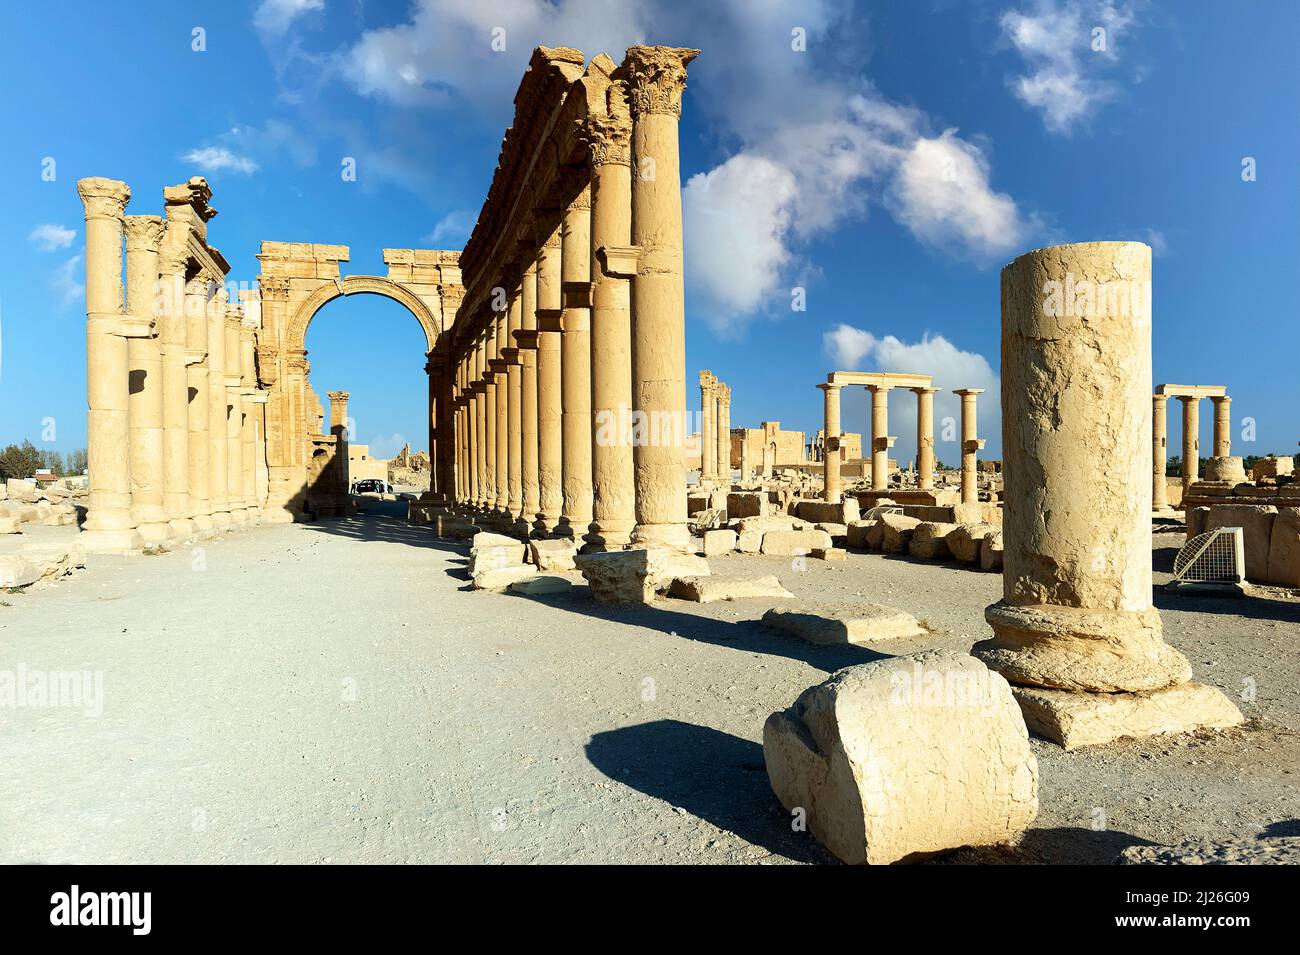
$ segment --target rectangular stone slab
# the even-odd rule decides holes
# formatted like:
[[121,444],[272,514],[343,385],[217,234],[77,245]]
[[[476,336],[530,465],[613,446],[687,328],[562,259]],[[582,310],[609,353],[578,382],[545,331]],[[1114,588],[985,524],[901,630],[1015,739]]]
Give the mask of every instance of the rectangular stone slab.
[[669,597],[704,603],[749,598],[794,598],[793,594],[784,588],[777,577],[773,575],[746,577],[727,575],[714,575],[705,577],[678,577],[673,580],[669,589]]
[[1235,705],[1217,688],[1190,682],[1154,691],[1110,694],[1077,692],[1012,686],[1029,730],[1069,750],[1112,742],[1123,737],[1143,737],[1173,733],[1183,733],[1202,728],[1227,728],[1243,723],[1243,717]]
[[817,645],[831,645],[850,644],[866,646],[885,640],[918,636],[925,632],[912,615],[894,608],[867,603],[838,606],[791,608],[775,608],[764,615],[762,622],[766,625],[792,634]]

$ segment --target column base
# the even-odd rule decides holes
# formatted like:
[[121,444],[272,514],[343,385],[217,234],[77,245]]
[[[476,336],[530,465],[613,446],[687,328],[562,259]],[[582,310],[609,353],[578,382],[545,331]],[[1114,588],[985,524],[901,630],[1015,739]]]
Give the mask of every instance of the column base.
[[233,520],[229,511],[214,511],[211,516],[215,530],[225,531],[230,529],[233,525]]
[[1183,655],[1163,641],[1159,612],[1152,607],[1142,611],[1103,610],[1045,605],[1014,606],[1001,601],[986,608],[985,617],[996,636],[975,644],[970,652],[1012,683],[1039,688],[1104,693],[1149,691],[1187,682],[1191,677],[1191,666]]
[[664,548],[689,553],[695,553],[690,533],[686,524],[637,524],[633,530],[631,544],[638,548]]
[[145,545],[138,530],[131,528],[126,529],[82,530],[77,539],[87,552],[101,554],[125,554],[138,553]]
[[145,546],[157,546],[168,542],[172,539],[171,529],[168,523],[154,522],[152,523],[142,523],[136,528]]
[[177,518],[169,521],[168,526],[173,541],[183,541],[196,535],[197,528],[193,520],[188,518]]
[[593,521],[588,532],[584,538],[588,545],[599,550],[611,551],[627,549],[631,544],[635,525],[634,521]]
[[232,509],[229,513],[234,527],[243,528],[247,527],[249,522],[247,512],[242,508]]
[[1153,505],[1152,512],[1153,517],[1162,517],[1171,518],[1177,516],[1177,512],[1171,507],[1166,505],[1158,507],[1154,506]]
[[216,533],[216,526],[211,514],[201,514],[193,516],[193,521],[196,528],[196,535],[201,539],[211,538]]
[[1132,693],[1092,693],[1017,687],[1011,688],[1030,731],[1069,750],[1112,742],[1123,737],[1145,737],[1174,733],[1182,733],[1204,728],[1226,728],[1242,724],[1243,716],[1234,704],[1218,688],[1196,683],[1186,682],[1158,690]]

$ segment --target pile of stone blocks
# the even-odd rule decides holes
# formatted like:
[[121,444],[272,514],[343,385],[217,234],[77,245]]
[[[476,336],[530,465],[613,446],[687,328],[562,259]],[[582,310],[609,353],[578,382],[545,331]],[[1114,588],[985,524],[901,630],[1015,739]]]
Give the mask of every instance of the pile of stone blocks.
[[473,536],[468,569],[475,589],[500,591],[508,589],[526,593],[556,592],[568,588],[555,584],[551,585],[534,583],[534,579],[541,573],[555,574],[576,570],[577,545],[572,539],[564,538],[524,541],[505,535],[480,531]]
[[22,590],[35,584],[50,582],[69,576],[86,565],[85,549],[77,541],[43,543],[26,543],[0,554],[0,590],[11,591]]
[[667,592],[677,578],[702,578],[710,575],[710,569],[705,558],[664,548],[649,548],[576,555],[575,562],[587,582],[592,596],[598,601],[612,603],[652,603],[659,594]]
[[22,533],[22,523],[37,523],[48,526],[71,526],[77,524],[77,508],[75,502],[87,496],[86,488],[72,488],[56,483],[43,486],[23,480],[9,479],[0,487],[0,534]]
[[[847,524],[845,541],[848,548],[860,550],[879,550],[927,560],[953,560],[989,571],[1000,571],[1002,558],[1001,521],[987,521],[986,517],[1001,517],[998,508],[985,504],[940,508],[905,508],[903,513],[888,512]],[[959,521],[932,519],[928,512],[938,512],[937,517],[958,517]]]

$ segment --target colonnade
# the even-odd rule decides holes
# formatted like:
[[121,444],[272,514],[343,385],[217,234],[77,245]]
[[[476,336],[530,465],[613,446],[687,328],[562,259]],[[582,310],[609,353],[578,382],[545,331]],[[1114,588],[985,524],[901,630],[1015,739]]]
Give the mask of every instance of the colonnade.
[[730,483],[732,470],[730,415],[731,389],[709,371],[700,371],[701,407],[701,482],[713,482]]
[[[89,499],[81,540],[90,551],[127,552],[255,522],[260,516],[262,497],[258,494],[257,461],[264,453],[263,394],[256,387],[254,346],[257,318],[227,296],[223,286],[229,265],[206,241],[206,224],[216,213],[206,181],[198,177],[164,190],[166,217],[124,214],[132,193],[125,182],[101,178],[81,179],[77,187],[85,211]],[[127,284],[122,282],[124,245]]]
[[1182,403],[1181,485],[1184,496],[1199,477],[1199,405],[1202,398],[1210,398],[1214,406],[1213,435],[1213,457],[1216,467],[1212,479],[1245,480],[1244,467],[1228,465],[1231,454],[1231,400],[1224,386],[1163,384],[1156,386],[1153,396],[1153,501],[1152,508],[1156,513],[1169,511],[1166,474],[1168,456],[1167,443],[1167,401],[1172,396]]
[[617,65],[602,53],[585,68],[579,50],[537,48],[516,98],[517,118],[506,136],[496,177],[477,226],[460,259],[465,295],[455,322],[439,341],[438,358],[450,368],[443,448],[453,504],[484,522],[519,535],[570,537],[599,549],[651,544],[687,548],[685,462],[685,340],[678,126],[687,65],[699,51],[638,45]]

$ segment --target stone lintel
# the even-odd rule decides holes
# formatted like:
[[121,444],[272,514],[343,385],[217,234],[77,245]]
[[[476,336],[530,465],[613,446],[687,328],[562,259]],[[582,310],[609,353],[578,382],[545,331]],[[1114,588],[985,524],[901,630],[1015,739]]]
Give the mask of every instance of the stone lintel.
[[1215,386],[1168,384],[1160,384],[1155,387],[1155,396],[1196,398],[1211,397],[1220,397],[1226,395],[1226,386]]

